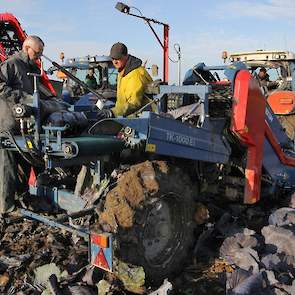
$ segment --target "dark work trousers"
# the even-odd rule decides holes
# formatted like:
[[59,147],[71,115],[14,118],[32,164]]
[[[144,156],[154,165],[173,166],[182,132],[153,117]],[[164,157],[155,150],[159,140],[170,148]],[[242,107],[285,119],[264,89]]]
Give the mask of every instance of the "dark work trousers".
[[28,191],[28,182],[30,171],[31,166],[26,162],[18,152],[0,149],[0,214],[11,211],[14,207],[15,196],[19,196],[24,192]]

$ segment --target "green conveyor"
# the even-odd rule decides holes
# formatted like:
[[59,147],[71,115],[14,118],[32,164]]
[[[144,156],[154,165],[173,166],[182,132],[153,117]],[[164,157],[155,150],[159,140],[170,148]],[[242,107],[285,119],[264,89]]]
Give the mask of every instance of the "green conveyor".
[[[68,138],[63,138],[62,143],[65,151],[68,155],[72,155],[76,154],[76,156],[89,156],[101,154],[107,154],[120,151],[124,148],[124,143],[113,136],[105,135],[97,135],[93,136],[87,136]],[[76,149],[78,149],[78,154],[76,150]]]

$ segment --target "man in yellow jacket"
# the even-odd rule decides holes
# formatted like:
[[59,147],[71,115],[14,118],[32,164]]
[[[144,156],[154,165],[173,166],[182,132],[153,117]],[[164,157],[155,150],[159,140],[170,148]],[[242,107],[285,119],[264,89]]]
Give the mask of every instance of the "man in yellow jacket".
[[137,111],[149,102],[149,99],[144,94],[146,87],[152,80],[152,79],[146,70],[142,65],[142,61],[139,59],[129,54],[126,46],[122,43],[117,42],[113,45],[110,52],[110,56],[112,59],[114,67],[118,69],[117,88],[117,100],[114,108],[101,110],[98,114],[98,119],[100,119],[121,116],[127,116]]

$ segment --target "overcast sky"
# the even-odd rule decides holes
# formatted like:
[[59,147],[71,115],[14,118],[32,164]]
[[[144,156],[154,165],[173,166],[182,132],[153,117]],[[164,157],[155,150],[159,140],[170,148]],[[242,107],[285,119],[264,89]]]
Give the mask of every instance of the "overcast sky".
[[[262,49],[287,49],[295,52],[295,41],[294,37],[295,25],[295,0],[182,0],[126,0],[125,3],[140,9],[145,16],[157,19],[170,25],[169,46],[171,59],[175,59],[176,55],[173,48],[175,43],[180,43],[182,55],[182,73],[195,64],[202,61],[208,64],[222,64],[221,53],[224,49],[229,52]],[[162,52],[160,46],[145,23],[141,20],[121,13],[114,8],[117,1],[111,0],[85,0],[81,1],[69,0],[0,0],[1,12],[10,12],[16,16],[27,33],[39,35],[46,42],[45,54],[58,61],[59,52],[63,51],[67,57],[101,54],[107,55],[112,44],[118,41],[124,42],[128,47],[130,53],[140,58],[149,65],[156,63],[162,69]],[[177,79],[177,65],[169,63],[169,80],[174,83]],[[155,29],[162,37],[162,26],[155,25]],[[138,13],[133,8],[131,12]]]

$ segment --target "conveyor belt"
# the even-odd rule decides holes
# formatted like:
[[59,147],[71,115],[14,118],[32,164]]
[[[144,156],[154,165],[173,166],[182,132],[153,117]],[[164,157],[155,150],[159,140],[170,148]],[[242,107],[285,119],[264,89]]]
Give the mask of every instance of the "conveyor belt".
[[124,143],[113,136],[100,136],[86,136],[70,138],[63,139],[63,149],[65,153],[69,156],[93,156],[101,154],[107,154],[120,151],[124,148]]

